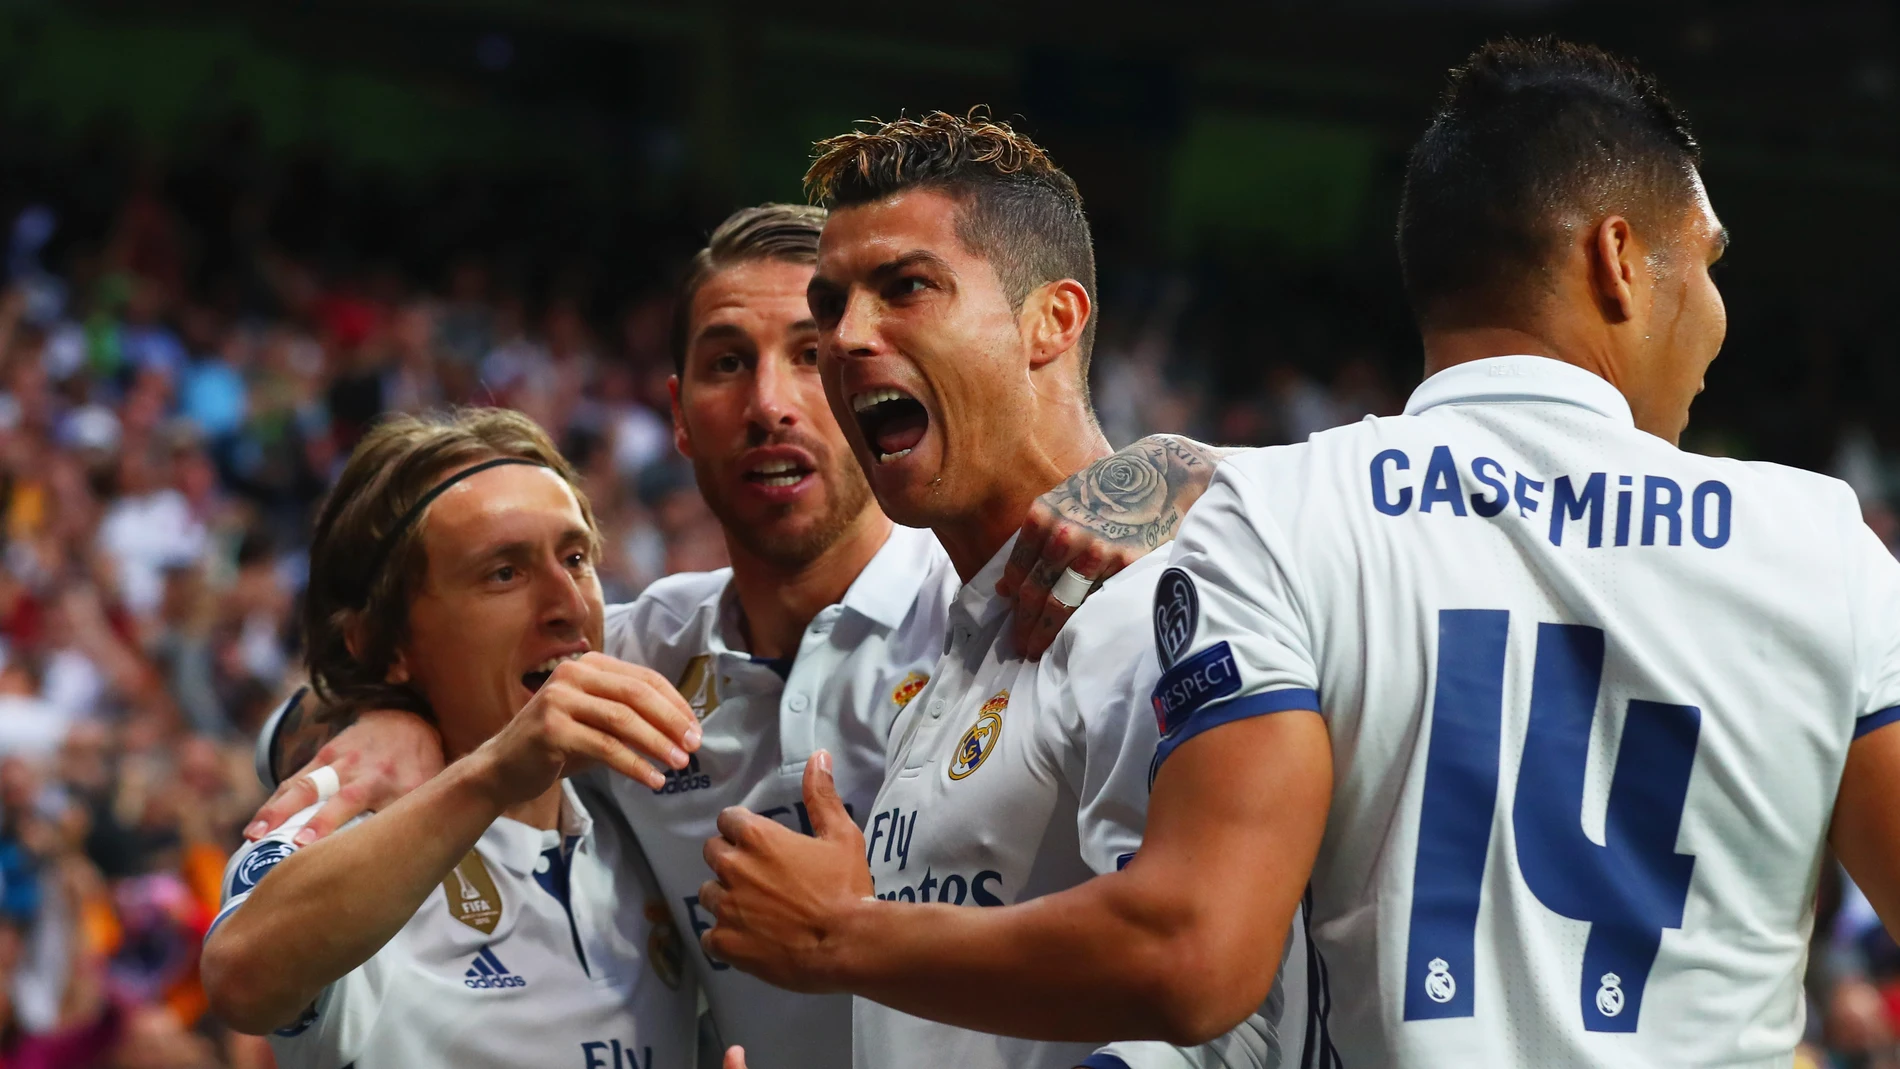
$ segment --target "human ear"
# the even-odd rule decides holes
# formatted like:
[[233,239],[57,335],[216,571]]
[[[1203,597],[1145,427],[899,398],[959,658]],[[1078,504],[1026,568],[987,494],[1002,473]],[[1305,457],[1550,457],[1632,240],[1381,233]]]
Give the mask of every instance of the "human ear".
[[1611,323],[1626,323],[1637,315],[1636,285],[1642,276],[1641,257],[1630,222],[1621,215],[1611,215],[1598,223],[1592,236],[1589,260],[1591,287],[1600,311]]
[[1075,348],[1081,341],[1092,313],[1092,303],[1086,289],[1074,279],[1063,279],[1040,287],[1025,300],[1023,314],[1030,351],[1030,365],[1032,369],[1040,368]]
[[680,375],[676,374],[668,378],[668,388],[673,426],[674,444],[680,455],[688,459],[692,459],[691,441],[684,424],[683,411],[680,399],[681,387]]

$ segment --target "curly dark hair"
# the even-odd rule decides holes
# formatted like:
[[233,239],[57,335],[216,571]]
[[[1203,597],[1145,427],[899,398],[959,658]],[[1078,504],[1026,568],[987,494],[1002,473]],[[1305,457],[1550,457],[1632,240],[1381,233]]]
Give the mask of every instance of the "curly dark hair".
[[[864,204],[914,187],[940,191],[963,202],[955,226],[961,242],[992,264],[1012,305],[1018,311],[1029,293],[1047,283],[1071,278],[1083,286],[1093,304],[1096,298],[1096,269],[1090,229],[1078,188],[1042,147],[978,107],[962,117],[941,111],[883,122],[868,120],[861,128],[816,143],[816,156],[804,179],[810,200],[833,210]],[[1084,376],[1094,337],[1095,319],[1091,316],[1078,349]]]
[[485,460],[512,456],[537,462],[559,474],[573,489],[589,531],[599,535],[590,503],[575,472],[540,426],[518,411],[473,407],[425,415],[396,415],[380,423],[359,442],[320,509],[313,534],[308,582],[302,612],[307,666],[312,687],[324,701],[324,717],[336,717],[367,709],[402,709],[433,717],[426,698],[410,685],[388,683],[386,676],[407,631],[409,603],[427,564],[421,535],[428,511],[399,532],[396,525],[429,490],[450,474]]
[[1440,110],[1410,155],[1396,234],[1407,294],[1422,325],[1464,326],[1526,312],[1548,288],[1550,261],[1563,242],[1566,224],[1585,224],[1618,212],[1655,240],[1694,205],[1700,150],[1684,119],[1650,77],[1600,49],[1547,37],[1526,41],[1507,39],[1486,44],[1453,71]]

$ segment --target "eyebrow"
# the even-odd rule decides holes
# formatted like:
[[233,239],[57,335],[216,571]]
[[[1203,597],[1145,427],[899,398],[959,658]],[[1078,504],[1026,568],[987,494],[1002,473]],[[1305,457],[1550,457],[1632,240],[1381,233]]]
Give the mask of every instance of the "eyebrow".
[[926,250],[917,250],[903,255],[879,265],[872,273],[873,278],[882,280],[900,273],[908,268],[920,266],[930,267],[954,275],[954,269],[941,257]]
[[745,339],[747,335],[743,328],[735,324],[727,323],[719,323],[703,327],[693,338],[695,344],[708,340],[720,340]]
[[[538,545],[535,541],[517,539],[486,547],[468,556],[465,563],[467,567],[478,567],[496,559],[519,557],[532,554]],[[555,541],[555,545],[565,545],[578,541],[591,543],[592,537],[584,527],[570,527],[562,532]]]

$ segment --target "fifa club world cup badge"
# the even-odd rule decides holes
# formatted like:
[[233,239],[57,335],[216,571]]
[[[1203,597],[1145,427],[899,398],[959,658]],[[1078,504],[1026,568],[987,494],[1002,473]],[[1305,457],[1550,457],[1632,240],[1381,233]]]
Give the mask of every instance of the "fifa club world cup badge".
[[501,898],[492,877],[479,855],[471,850],[442,883],[451,916],[459,922],[485,934],[491,934],[495,929],[502,913]]
[[1425,990],[1428,997],[1433,1001],[1440,1004],[1448,1003],[1455,997],[1457,989],[1456,981],[1449,971],[1449,964],[1441,958],[1433,958],[1428,964],[1428,975],[1425,980]]

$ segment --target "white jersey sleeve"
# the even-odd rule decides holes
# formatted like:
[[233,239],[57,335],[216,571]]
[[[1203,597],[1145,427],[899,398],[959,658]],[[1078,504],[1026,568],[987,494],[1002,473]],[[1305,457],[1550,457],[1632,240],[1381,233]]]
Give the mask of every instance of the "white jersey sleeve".
[[[1857,515],[1847,518],[1844,528],[1848,532],[1846,552],[1850,565],[1853,623],[1857,647],[1855,651],[1856,676],[1855,738],[1900,719],[1900,563]],[[1849,505],[1857,511],[1857,503],[1850,498]]]
[[[297,1021],[277,1030],[277,1056],[284,1069],[342,1069],[359,1059],[384,1000],[382,972],[375,957],[324,988]],[[222,889],[222,903],[211,932],[241,908],[262,878],[298,849],[293,839],[321,807],[314,804],[293,816],[269,835],[240,849],[227,864]],[[343,828],[366,819],[360,816]]]
[[1157,766],[1180,744],[1206,730],[1247,717],[1294,709],[1319,710],[1316,657],[1308,625],[1307,604],[1270,516],[1247,503],[1255,488],[1247,476],[1230,464],[1222,464],[1208,490],[1183,522],[1170,568],[1158,579],[1153,606],[1156,650],[1166,668],[1150,693],[1164,735],[1156,759]]

